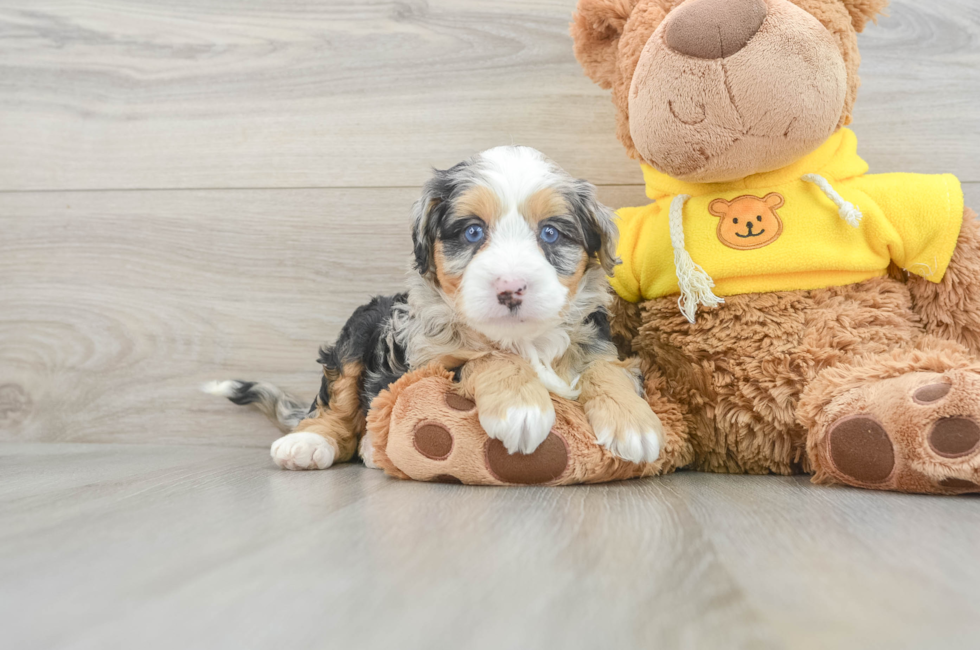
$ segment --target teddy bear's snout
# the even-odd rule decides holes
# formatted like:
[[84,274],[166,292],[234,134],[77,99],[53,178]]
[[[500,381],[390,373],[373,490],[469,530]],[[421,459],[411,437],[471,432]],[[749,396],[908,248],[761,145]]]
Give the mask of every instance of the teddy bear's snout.
[[687,0],[667,16],[664,37],[668,46],[676,52],[700,59],[717,59],[726,58],[742,50],[759,31],[768,13],[767,5],[764,0]]

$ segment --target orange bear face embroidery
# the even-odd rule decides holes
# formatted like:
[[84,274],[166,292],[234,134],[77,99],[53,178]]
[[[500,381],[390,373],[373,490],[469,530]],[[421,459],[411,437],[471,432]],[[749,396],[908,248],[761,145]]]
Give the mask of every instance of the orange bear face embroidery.
[[771,193],[762,199],[747,194],[730,201],[721,198],[711,202],[709,212],[720,219],[717,230],[718,239],[727,246],[739,250],[749,250],[764,247],[774,242],[782,234],[783,224],[776,210],[784,205],[785,201],[784,197],[777,193]]

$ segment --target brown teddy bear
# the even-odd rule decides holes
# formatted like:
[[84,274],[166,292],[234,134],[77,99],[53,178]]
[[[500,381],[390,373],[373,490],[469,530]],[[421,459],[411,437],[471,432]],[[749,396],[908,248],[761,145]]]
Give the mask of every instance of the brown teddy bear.
[[572,29],[576,54],[589,77],[611,92],[618,111],[618,135],[631,157],[641,161],[651,206],[619,210],[622,260],[612,281],[619,296],[612,325],[623,351],[641,358],[650,403],[669,427],[666,466],[730,473],[813,473],[817,483],[838,482],[867,488],[945,494],[980,491],[980,230],[955,177],[902,174],[868,175],[848,125],[859,85],[857,35],[885,7],[886,0],[580,0]]
[[401,478],[487,484],[596,482],[689,468],[724,473],[813,473],[815,482],[911,492],[954,494],[980,491],[980,229],[954,176],[869,175],[848,125],[859,85],[857,35],[884,8],[887,0],[580,0],[572,28],[576,55],[591,79],[611,92],[618,111],[618,135],[630,156],[641,162],[651,205],[619,210],[621,263],[612,282],[618,295],[611,324],[622,354],[640,359],[648,400],[667,430],[662,454],[656,463],[638,466],[615,459],[597,445],[579,408],[556,398],[557,423],[550,438],[528,457],[501,453],[481,430],[473,407],[444,370],[430,367],[405,376],[375,402],[369,417],[376,463]]

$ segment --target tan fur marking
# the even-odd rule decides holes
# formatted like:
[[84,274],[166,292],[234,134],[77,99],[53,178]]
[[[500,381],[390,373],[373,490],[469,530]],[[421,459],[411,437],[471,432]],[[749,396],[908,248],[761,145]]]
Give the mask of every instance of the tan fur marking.
[[455,215],[460,217],[473,216],[478,217],[488,224],[493,222],[501,216],[501,207],[499,199],[493,191],[485,186],[476,185],[464,191],[455,203]]
[[627,367],[628,362],[597,360],[582,375],[581,382],[582,392],[579,399],[594,427],[605,427],[618,437],[629,431],[633,432],[655,430],[664,435],[663,426],[646,401],[637,394],[636,386]]
[[435,257],[436,275],[440,287],[447,295],[451,297],[455,296],[462,278],[460,275],[450,275],[446,270],[446,261],[444,252],[443,241],[437,240],[435,247]]
[[330,383],[330,398],[328,406],[318,402],[318,408],[315,415],[300,422],[293,431],[315,433],[335,442],[339,451],[334,462],[347,462],[353,457],[358,442],[365,430],[365,418],[360,402],[360,380],[364,369],[360,363],[352,362],[345,365],[339,374],[334,371],[323,370]]
[[581,280],[587,268],[589,259],[584,249],[581,254],[581,259],[574,274],[567,276],[563,276],[559,275],[559,280],[569,291],[566,301],[566,306],[573,301]]
[[508,409],[524,406],[534,406],[542,410],[547,409],[551,402],[549,393],[540,382],[535,372],[528,362],[519,356],[501,353],[492,353],[466,364],[461,381],[464,393],[474,398],[482,415],[505,420]]
[[530,225],[535,226],[543,220],[569,212],[569,207],[561,195],[554,188],[546,187],[536,192],[526,199],[520,207],[520,213]]

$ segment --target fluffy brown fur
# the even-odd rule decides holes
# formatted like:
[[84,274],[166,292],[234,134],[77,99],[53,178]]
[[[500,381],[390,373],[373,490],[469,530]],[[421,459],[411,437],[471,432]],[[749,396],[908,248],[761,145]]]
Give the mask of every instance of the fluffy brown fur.
[[957,251],[941,283],[931,283],[918,276],[908,275],[907,282],[915,312],[919,314],[926,331],[940,338],[960,342],[975,355],[980,356],[980,296],[976,283],[980,275],[980,255],[972,255],[968,252],[980,250],[980,226],[975,212],[967,208],[957,244]]
[[[621,353],[638,355],[646,373],[646,394],[666,427],[665,469],[689,466],[703,471],[742,473],[814,473],[816,482],[839,482],[867,488],[943,494],[980,491],[980,239],[980,225],[967,210],[954,255],[942,282],[936,284],[893,267],[887,277],[826,289],[728,296],[721,306],[701,312],[692,325],[678,311],[676,295],[634,304],[617,299],[611,313],[610,331]],[[639,66],[641,59],[662,46],[650,38],[680,3],[676,0],[581,0],[572,30],[577,54],[585,70],[600,86],[611,88],[618,111],[618,134],[632,157],[641,158],[633,139],[637,129],[651,129],[652,138],[664,137],[667,126],[629,113],[630,88],[638,86],[634,74],[659,74],[654,68]],[[833,37],[847,70],[847,91],[837,126],[848,124],[859,84],[856,33],[885,8],[885,0],[791,0],[816,19]],[[765,0],[771,21],[794,13],[784,11],[787,0]],[[759,61],[760,66],[779,65],[779,56]],[[745,161],[734,160],[728,171],[733,175]]]

